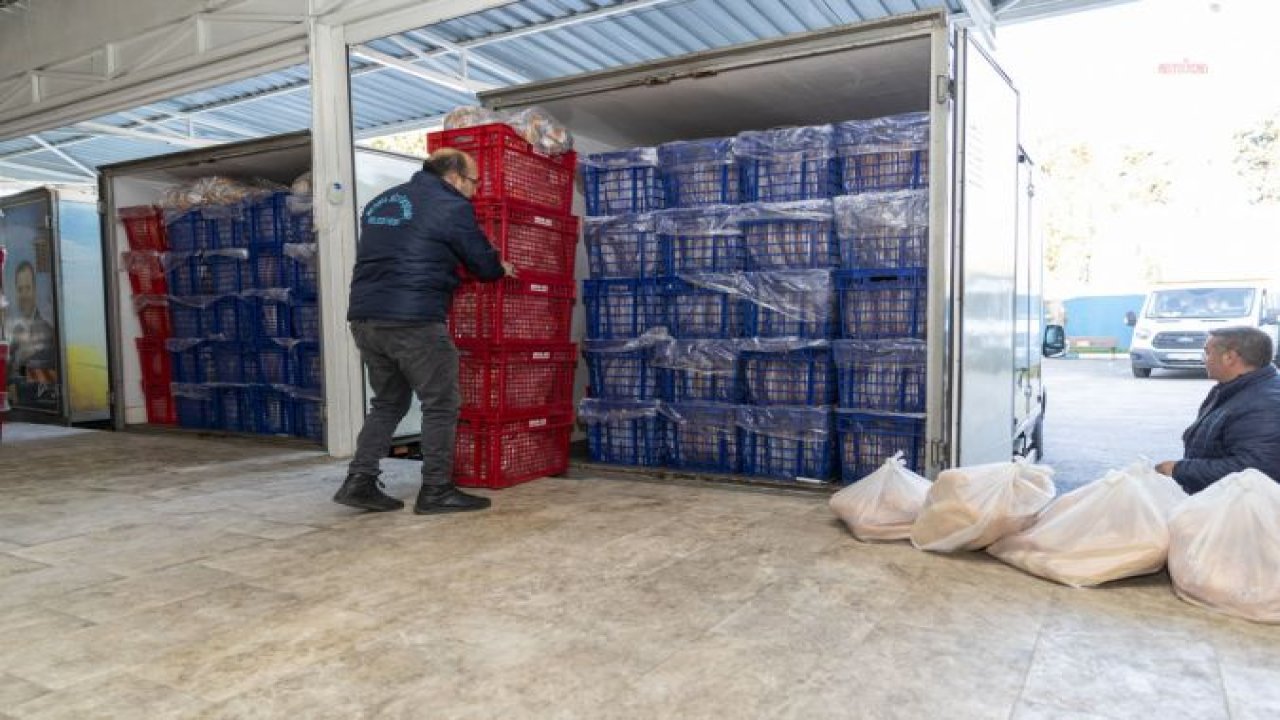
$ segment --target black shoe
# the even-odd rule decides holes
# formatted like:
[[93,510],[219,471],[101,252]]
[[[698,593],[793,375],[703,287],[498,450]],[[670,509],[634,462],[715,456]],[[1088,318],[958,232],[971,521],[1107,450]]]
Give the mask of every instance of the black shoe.
[[404,502],[382,492],[381,488],[385,487],[376,475],[352,474],[347,476],[344,483],[332,499],[337,503],[353,507],[376,512],[382,512],[398,510],[404,507]]
[[491,503],[490,499],[460,492],[455,485],[451,484],[437,486],[431,485],[424,485],[418,494],[414,509],[415,514],[433,514],[482,510],[490,507]]

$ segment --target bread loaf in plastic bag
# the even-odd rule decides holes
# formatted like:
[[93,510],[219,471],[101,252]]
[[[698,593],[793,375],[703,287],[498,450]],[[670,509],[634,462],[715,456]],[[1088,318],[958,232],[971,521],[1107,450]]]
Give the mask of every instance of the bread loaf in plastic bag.
[[911,541],[920,550],[946,552],[982,549],[1003,537],[1029,527],[1055,494],[1051,468],[1017,459],[1015,461],[949,469],[940,473],[930,489],[923,508],[911,532]]
[[1280,623],[1280,485],[1259,470],[1247,469],[1229,475],[1189,498],[1175,509],[1170,521],[1170,546],[1168,564],[1175,591],[1183,600],[1219,612],[1258,622]]
[[907,468],[902,452],[898,452],[870,474],[834,494],[829,501],[830,507],[847,526],[856,538],[863,541],[888,541],[908,539],[913,525],[922,507],[930,486],[928,480]]
[[988,553],[1013,566],[1035,575],[1074,587],[1092,586],[1119,579],[1158,572],[1165,565],[1169,546],[1168,519],[1173,509],[1188,496],[1171,478],[1155,472],[1149,463],[1144,462],[1119,470],[1110,471],[1100,478],[1055,499],[1028,529],[1002,538],[986,549]]

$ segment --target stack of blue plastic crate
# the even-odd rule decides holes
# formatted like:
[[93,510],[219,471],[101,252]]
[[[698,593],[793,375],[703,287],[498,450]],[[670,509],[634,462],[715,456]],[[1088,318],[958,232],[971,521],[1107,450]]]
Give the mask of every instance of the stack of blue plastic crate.
[[[590,374],[589,397],[581,407],[593,459],[602,462],[748,474],[782,481],[860,478],[864,454],[877,464],[900,449],[914,468],[922,470],[924,297],[927,262],[927,114],[915,114],[832,125],[745,132],[733,138],[682,141],[586,157],[582,169],[589,215],[585,230],[591,278],[584,283],[589,338],[584,349]],[[841,447],[848,467],[840,473]]]
[[311,230],[309,198],[278,192],[259,196],[234,205],[196,207],[167,221],[170,253],[167,259],[172,337],[169,341],[177,422],[184,427],[256,434],[295,435],[321,441],[323,434],[323,396],[317,300],[316,245]]

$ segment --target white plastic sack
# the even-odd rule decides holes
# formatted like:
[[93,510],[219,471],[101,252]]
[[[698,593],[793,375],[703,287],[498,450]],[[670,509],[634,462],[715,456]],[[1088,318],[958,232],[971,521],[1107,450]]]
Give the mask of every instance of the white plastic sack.
[[1122,470],[1112,470],[1102,477],[1054,500],[1029,529],[1002,538],[987,548],[988,553],[1013,566],[1035,575],[1075,587],[1092,586],[1123,578],[1159,572],[1166,562],[1169,545],[1168,518],[1174,507],[1188,496],[1172,479],[1155,472],[1149,463],[1139,463]]
[[982,549],[1001,538],[1029,527],[1039,513],[1053,498],[1056,492],[1052,479],[1053,470],[1047,466],[1031,464],[1020,458],[1012,462],[949,469],[941,472],[929,491],[924,506],[911,532],[911,541],[920,550],[946,552]]
[[1226,476],[1178,506],[1170,521],[1169,569],[1176,592],[1183,600],[1212,610],[1258,622],[1280,623],[1280,484],[1253,468]]
[[877,469],[858,481],[834,494],[829,501],[830,507],[849,528],[856,538],[863,541],[887,541],[907,539],[922,507],[930,486],[929,481],[907,468],[902,452],[898,452]]

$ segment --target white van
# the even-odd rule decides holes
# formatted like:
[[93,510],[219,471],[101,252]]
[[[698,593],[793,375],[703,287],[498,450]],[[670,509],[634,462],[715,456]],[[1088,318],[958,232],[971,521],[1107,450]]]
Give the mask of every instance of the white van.
[[1203,348],[1210,330],[1221,327],[1248,326],[1262,328],[1277,340],[1277,315],[1280,310],[1280,294],[1270,282],[1262,280],[1163,283],[1151,288],[1139,314],[1127,313],[1126,322],[1135,328],[1130,350],[1131,367],[1134,377],[1147,378],[1157,368],[1171,369],[1204,368]]

